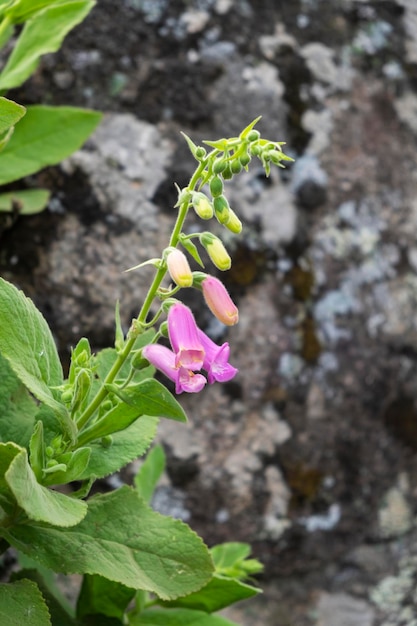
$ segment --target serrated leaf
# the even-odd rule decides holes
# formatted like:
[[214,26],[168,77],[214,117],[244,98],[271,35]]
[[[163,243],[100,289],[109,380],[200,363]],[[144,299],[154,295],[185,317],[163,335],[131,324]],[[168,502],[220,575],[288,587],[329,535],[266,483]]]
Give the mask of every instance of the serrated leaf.
[[0,352],[8,361],[15,374],[33,395],[56,411],[62,421],[63,426],[73,439],[74,433],[74,425],[69,418],[65,407],[55,399],[51,388],[63,384],[62,368],[54,340],[47,322],[31,300],[10,283],[0,278]]
[[79,596],[77,602],[77,616],[81,618],[85,616],[99,614],[100,616],[115,617],[122,620],[127,607],[136,594],[136,590],[132,589],[120,584],[97,575],[87,575],[84,576]]
[[57,51],[60,47],[64,38],[71,29],[83,20],[95,4],[92,0],[69,0],[64,3],[47,7],[43,10],[34,14],[26,23],[8,60],[0,75],[0,90],[7,90],[21,85],[31,74],[36,68],[42,55]]
[[150,502],[155,488],[165,468],[166,463],[166,459],[164,451],[161,445],[156,445],[149,452],[135,477],[134,482],[135,488],[144,501],[148,503]]
[[101,119],[101,114],[90,110],[71,107],[50,107],[42,105],[27,106],[27,113],[15,128],[15,132],[6,146],[0,154],[0,185],[8,183],[34,173],[47,166],[55,164],[61,161],[80,147],[94,130]]
[[51,624],[49,612],[40,590],[34,582],[27,580],[21,580],[13,583],[0,583],[0,623],[6,626],[37,626],[51,626]]
[[118,490],[91,498],[86,517],[76,526],[67,529],[47,527],[40,525],[16,525],[8,529],[0,528],[0,532],[14,547],[34,557],[52,570],[59,572],[96,574],[135,589],[143,589],[154,593],[163,599],[172,599],[197,590],[207,583],[213,572],[212,562],[207,549],[200,538],[183,522],[156,513],[141,500],[135,491],[127,486]]
[[206,586],[197,592],[170,602],[164,602],[163,605],[167,607],[178,607],[187,608],[212,613],[219,611],[239,601],[250,598],[262,592],[257,588],[234,579],[215,574]]
[[32,215],[40,212],[45,209],[50,197],[50,191],[43,189],[34,189],[32,190],[26,190],[9,192],[0,194],[0,212],[12,212],[17,205],[19,215]]
[[20,507],[24,510],[30,519],[39,522],[45,522],[55,526],[68,527],[79,523],[87,513],[87,504],[81,500],[76,500],[58,492],[49,489],[39,484],[34,473],[29,464],[26,450],[22,449],[12,460],[5,474],[5,481]]
[[25,114],[26,110],[24,106],[20,105],[15,102],[4,97],[0,97],[0,135],[4,133],[18,122]]
[[152,378],[148,378],[136,384],[132,384],[123,389],[118,388],[116,385],[109,385],[108,389],[116,395],[125,403],[130,406],[137,408],[142,415],[148,415],[167,418],[177,421],[184,422],[188,421],[186,415],[182,407],[179,403],[163,384]]
[[129,622],[129,626],[238,626],[236,623],[222,617],[214,615],[209,615],[204,612],[194,610],[177,608],[179,609],[151,609],[143,611],[140,615],[133,617]]
[[147,416],[143,416],[126,429],[112,435],[112,442],[110,446],[106,447],[99,441],[90,443],[91,455],[88,467],[79,480],[84,480],[94,476],[97,478],[102,478],[117,471],[135,459],[143,455],[151,444],[155,437],[158,423],[158,418]]
[[0,441],[7,442],[13,442],[23,447],[28,447],[34,426],[35,422],[35,416],[38,410],[38,406],[34,398],[30,395],[5,358],[0,353],[0,413],[1,417]]

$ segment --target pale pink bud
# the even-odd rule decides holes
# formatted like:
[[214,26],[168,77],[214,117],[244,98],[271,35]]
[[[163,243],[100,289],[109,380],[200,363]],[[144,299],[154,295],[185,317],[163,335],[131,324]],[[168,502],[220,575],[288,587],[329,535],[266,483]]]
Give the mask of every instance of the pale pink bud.
[[180,287],[190,287],[193,282],[193,275],[187,259],[184,253],[178,249],[174,249],[167,255],[167,265],[169,273],[173,281]]
[[229,294],[222,282],[213,276],[207,276],[201,283],[204,297],[207,305],[216,318],[224,324],[228,326],[235,325],[238,321],[238,309],[231,299]]

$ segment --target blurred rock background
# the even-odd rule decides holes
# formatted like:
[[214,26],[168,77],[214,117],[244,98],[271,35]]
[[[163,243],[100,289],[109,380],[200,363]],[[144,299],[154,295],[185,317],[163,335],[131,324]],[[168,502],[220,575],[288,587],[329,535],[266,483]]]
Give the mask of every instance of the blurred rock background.
[[[266,178],[254,162],[250,172],[229,183],[229,202],[246,223],[241,238],[226,239],[234,265],[224,278],[241,311],[241,323],[227,332],[214,324],[198,293],[184,294],[201,324],[218,340],[229,340],[239,376],[227,385],[211,387],[198,396],[181,397],[191,420],[186,427],[164,421],[158,432],[169,458],[167,474],[155,497],[155,507],[186,520],[211,543],[235,539],[249,542],[265,565],[264,596],[227,613],[244,626],[417,626],[417,487],[417,1],[411,0],[100,0],[88,19],[70,35],[60,53],[45,57],[35,76],[20,91],[8,94],[23,103],[75,104],[105,111],[103,124],[82,150],[62,164],[24,181],[27,186],[42,184],[53,191],[47,212],[1,226],[0,273],[32,297],[50,322],[64,361],[81,334],[90,337],[96,350],[112,343],[114,302],[119,299],[126,328],[139,307],[152,269],[124,275],[123,270],[160,253],[174,219],[175,187],[187,184],[194,162],[179,131],[187,132],[195,142],[236,134],[259,114],[262,135],[286,142],[286,151],[295,158],[295,164]],[[129,481],[133,467],[120,478]]]

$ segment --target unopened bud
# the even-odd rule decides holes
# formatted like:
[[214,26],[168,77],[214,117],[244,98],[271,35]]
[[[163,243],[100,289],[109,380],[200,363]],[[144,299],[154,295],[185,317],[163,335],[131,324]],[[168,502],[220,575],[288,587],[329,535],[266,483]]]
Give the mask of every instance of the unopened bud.
[[227,164],[226,160],[222,158],[217,158],[213,163],[213,170],[214,174],[219,174],[223,172]]
[[228,162],[225,168],[222,173],[222,175],[224,180],[229,180],[233,177],[233,173],[231,169],[231,167],[229,163]]
[[201,192],[197,192],[193,194],[192,201],[193,207],[197,215],[202,219],[211,219],[213,216],[213,208],[211,203],[205,194]]
[[193,281],[192,272],[185,254],[178,249],[174,249],[167,255],[167,265],[169,273],[173,281],[180,287],[190,287]]
[[216,219],[222,224],[226,224],[229,218],[229,213],[230,209],[229,204],[225,196],[222,195],[214,199],[213,203]]
[[234,174],[238,174],[240,173],[242,169],[242,165],[240,159],[235,159],[231,164],[231,169],[233,173]]
[[211,178],[209,186],[212,197],[215,198],[221,196],[223,192],[223,183],[221,179],[218,175],[216,175]]
[[228,221],[224,224],[226,228],[230,231],[235,234],[239,234],[242,230],[242,223],[236,214],[232,209],[229,209],[228,217]]
[[205,248],[210,258],[213,263],[219,270],[224,271],[230,269],[231,265],[231,259],[227,251],[222,242],[219,238],[215,236],[210,233],[203,233],[200,238],[201,243]]

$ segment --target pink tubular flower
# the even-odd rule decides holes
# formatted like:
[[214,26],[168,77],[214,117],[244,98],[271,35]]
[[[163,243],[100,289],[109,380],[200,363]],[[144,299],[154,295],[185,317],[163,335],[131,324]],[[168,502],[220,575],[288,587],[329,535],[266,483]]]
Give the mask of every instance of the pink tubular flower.
[[177,368],[175,364],[176,356],[170,349],[158,344],[151,344],[144,347],[142,351],[143,356],[153,365],[175,383],[175,391],[178,395],[184,391],[190,393],[196,393],[202,390],[206,383],[206,379],[203,375],[194,373],[182,367]]
[[198,329],[193,315],[190,309],[182,303],[178,302],[169,308],[168,317],[168,331],[169,337],[173,350],[176,354],[175,361],[175,366],[195,371],[200,370],[203,364],[205,353],[198,336]]
[[211,385],[215,382],[226,382],[232,379],[239,371],[228,362],[230,352],[230,348],[227,342],[219,346],[208,337],[204,332],[199,329],[198,331],[198,335],[205,351],[205,357],[203,367],[207,372],[208,377],[208,381]]
[[227,326],[235,325],[238,321],[238,309],[231,299],[225,287],[221,281],[212,276],[207,276],[201,283],[204,297],[207,305],[217,319]]

